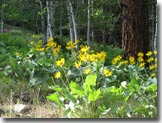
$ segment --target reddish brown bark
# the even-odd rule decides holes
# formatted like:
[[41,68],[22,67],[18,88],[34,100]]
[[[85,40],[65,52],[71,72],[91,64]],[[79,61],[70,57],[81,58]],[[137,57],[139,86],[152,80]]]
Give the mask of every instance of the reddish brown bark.
[[128,54],[129,57],[130,55],[136,57],[136,54],[139,52],[146,52],[149,44],[149,29],[148,16],[147,1],[145,0],[124,0],[122,1],[123,9],[123,16],[122,33],[122,49],[126,51]]

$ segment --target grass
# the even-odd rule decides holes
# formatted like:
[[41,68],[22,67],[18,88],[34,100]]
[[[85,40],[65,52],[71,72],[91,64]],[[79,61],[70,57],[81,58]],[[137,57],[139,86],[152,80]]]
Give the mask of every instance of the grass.
[[53,103],[47,102],[46,103],[38,105],[35,104],[31,105],[27,105],[31,108],[26,112],[22,113],[17,113],[13,111],[14,107],[15,104],[11,103],[13,104],[8,104],[2,105],[1,104],[0,109],[3,109],[5,113],[6,114],[2,114],[1,117],[2,118],[63,118],[62,111],[63,110],[59,109],[52,104]]

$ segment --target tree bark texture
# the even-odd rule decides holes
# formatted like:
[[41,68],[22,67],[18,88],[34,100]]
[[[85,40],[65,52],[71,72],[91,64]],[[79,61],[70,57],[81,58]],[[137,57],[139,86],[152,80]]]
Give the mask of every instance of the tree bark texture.
[[128,56],[132,56],[136,57],[137,53],[140,52],[147,52],[149,44],[149,23],[147,0],[124,0],[122,1],[123,7],[123,11],[122,16],[123,14],[122,32],[122,49],[126,51]]

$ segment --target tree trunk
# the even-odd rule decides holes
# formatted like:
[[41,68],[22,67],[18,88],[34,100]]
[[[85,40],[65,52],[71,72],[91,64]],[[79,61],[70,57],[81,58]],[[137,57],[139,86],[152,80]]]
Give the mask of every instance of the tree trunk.
[[71,15],[70,10],[68,3],[67,4],[67,10],[69,21],[70,34],[70,38],[73,43],[74,41],[74,35],[73,28],[72,19],[70,13]]
[[53,37],[52,34],[51,24],[50,11],[49,1],[46,1],[47,11],[47,40],[51,37]]
[[71,14],[73,28],[75,41],[78,40],[77,31],[76,23],[74,14],[72,4],[70,0],[68,0],[69,7],[70,11],[70,16]]
[[123,18],[124,18],[122,26],[122,49],[126,51],[128,54],[128,56],[132,56],[136,57],[136,55],[138,52],[142,52],[146,53],[148,49],[149,43],[149,30],[148,15],[147,0],[123,0]]
[[[94,31],[93,18],[91,20],[91,41],[94,41]],[[94,3],[94,1],[92,0],[92,10],[91,8],[92,14],[92,18],[94,15],[94,7],[93,9],[94,5],[93,7]]]
[[55,36],[55,32],[56,28],[55,25],[55,21],[56,7],[56,2],[57,1],[54,0],[50,1],[50,10],[49,8],[50,12],[50,16],[51,24],[52,36]]
[[4,27],[3,12],[3,4],[2,2],[1,15],[1,20],[0,24],[1,24],[0,32],[3,33]]
[[88,0],[88,19],[87,32],[87,43],[89,47],[90,45],[90,29],[91,15],[91,11],[90,13],[91,6],[90,8],[91,4],[91,0]]
[[[43,44],[46,44],[47,42],[47,29],[45,21],[45,18],[42,12],[41,15],[41,23],[43,36],[43,40],[44,40]],[[40,9],[43,10],[44,8],[43,3],[42,5],[42,1],[39,1]]]
[[60,2],[60,39],[59,37],[60,41],[63,35],[62,32],[62,14],[63,10],[62,12],[63,7],[62,3],[63,5],[62,0]]

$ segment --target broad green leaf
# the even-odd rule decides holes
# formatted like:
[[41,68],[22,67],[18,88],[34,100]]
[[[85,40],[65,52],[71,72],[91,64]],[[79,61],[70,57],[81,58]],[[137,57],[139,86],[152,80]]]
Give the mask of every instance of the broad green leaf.
[[42,83],[46,81],[47,81],[47,80],[49,76],[50,75],[46,72],[42,71],[38,71],[34,72],[34,70],[33,70],[30,75],[30,80],[29,81],[32,86]]
[[65,98],[69,99],[68,100],[73,102],[74,103],[78,102],[77,101],[73,95],[68,93],[66,93],[65,96]]
[[89,86],[96,86],[96,82],[97,76],[96,74],[92,74],[90,75],[89,75],[86,77],[85,84]]
[[92,102],[96,101],[97,99],[101,98],[100,93],[101,95],[101,90],[99,89],[96,91],[94,91],[90,93],[89,92],[88,99],[91,103]]
[[157,89],[157,84],[151,84],[151,85],[147,87],[146,91],[151,92],[155,92]]
[[73,93],[76,94],[81,97],[84,95],[84,91],[82,87],[78,84],[74,82],[71,82],[70,84],[70,88]]
[[61,100],[58,98],[61,98],[57,95],[59,94],[52,94],[48,96],[47,95],[47,99],[51,101],[54,101],[60,108],[62,105]]

